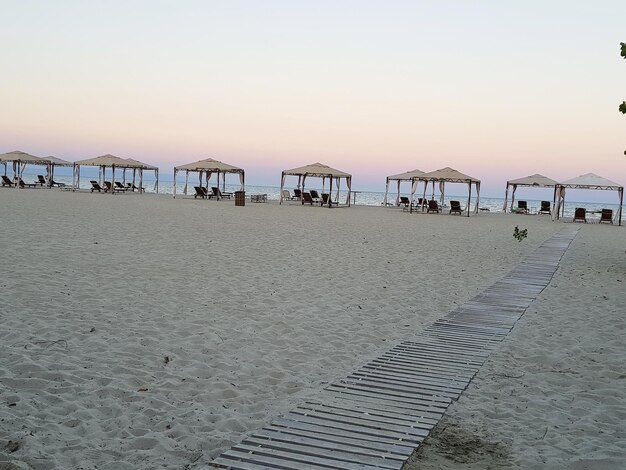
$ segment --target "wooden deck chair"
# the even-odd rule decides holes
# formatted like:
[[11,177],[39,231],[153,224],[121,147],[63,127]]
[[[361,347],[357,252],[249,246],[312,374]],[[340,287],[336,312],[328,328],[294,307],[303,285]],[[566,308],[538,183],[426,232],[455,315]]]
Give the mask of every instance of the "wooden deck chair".
[[194,186],[195,191],[194,198],[198,198],[199,197],[203,199],[208,197],[208,193],[206,188],[201,186]]
[[611,209],[602,209],[601,213],[601,217],[599,221],[599,223],[607,222],[608,223],[613,224],[613,210]]
[[311,204],[312,206],[314,202],[309,192],[303,192],[301,193],[302,197],[302,204],[307,203]]
[[573,221],[575,222],[578,221],[586,223],[587,222],[586,217],[586,212],[585,208],[577,208],[576,207]]
[[316,190],[309,190],[311,197],[315,203],[321,203],[322,201],[322,199],[319,194]]
[[116,192],[124,191],[124,190],[123,186],[122,188],[117,187],[114,185],[112,185],[110,181],[104,181],[105,187],[105,192],[111,191]]
[[457,213],[460,215],[461,215],[463,211],[462,209],[459,201],[455,201],[451,200],[450,203],[450,214]]
[[523,200],[519,200],[521,201],[518,201],[518,207],[516,212],[519,214],[527,214],[528,212],[527,201]]
[[221,199],[226,198],[231,199],[233,193],[229,192],[223,192],[218,188],[220,187],[212,187],[212,196],[216,197],[217,199]]
[[34,183],[25,183],[20,177],[18,183],[21,188],[30,187],[35,187],[39,184],[38,182]]
[[5,175],[2,175],[2,180],[1,185],[4,186],[12,187],[13,186],[13,182]]
[[429,200],[428,203],[427,213],[435,212],[438,213],[440,212],[439,206],[436,200]]
[[551,214],[551,205],[550,201],[541,201],[541,204],[540,209],[538,212],[538,214]]
[[321,197],[322,200],[321,205],[324,206],[329,204],[329,201],[331,205],[338,205],[338,202],[334,201],[331,200],[331,197],[329,193],[323,193],[322,192]]
[[102,188],[99,184],[98,181],[92,180],[90,182],[92,186],[91,188],[91,192],[98,191],[98,192],[105,191],[106,193],[106,188]]

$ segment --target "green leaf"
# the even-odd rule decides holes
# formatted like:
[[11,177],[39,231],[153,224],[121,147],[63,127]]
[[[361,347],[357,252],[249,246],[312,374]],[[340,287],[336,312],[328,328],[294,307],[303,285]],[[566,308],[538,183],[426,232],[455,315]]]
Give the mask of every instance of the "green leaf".
[[621,55],[625,60],[626,58],[626,43],[622,42],[621,44],[620,42],[621,50]]
[[619,111],[623,113],[624,114],[626,114],[626,101],[621,103],[619,107]]

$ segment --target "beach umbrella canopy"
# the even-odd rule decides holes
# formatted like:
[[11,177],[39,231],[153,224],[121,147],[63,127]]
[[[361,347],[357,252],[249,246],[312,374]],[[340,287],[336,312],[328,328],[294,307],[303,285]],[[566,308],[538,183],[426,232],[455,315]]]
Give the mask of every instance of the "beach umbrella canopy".
[[[298,176],[298,187],[304,189],[305,182],[307,177],[321,177],[324,184],[327,177],[329,180],[330,193],[328,199],[328,206],[332,207],[332,196],[333,181],[337,181],[336,195],[335,199],[338,199],[340,187],[340,182],[343,177],[346,181],[348,191],[346,203],[349,207],[350,203],[351,183],[352,175],[324,164],[318,163],[311,164],[283,171],[281,177],[281,187],[279,203],[282,204],[283,200],[283,193],[285,178],[287,175]],[[304,204],[303,199],[301,204]]]
[[[13,162],[14,182],[21,179],[25,168],[27,164],[33,164],[44,165],[49,168],[50,162],[43,158],[35,156],[19,150],[8,152],[0,155],[0,163],[3,163],[5,167],[4,171],[5,177],[7,173],[7,167],[9,162]],[[15,184],[16,189],[20,187],[18,184]]]
[[243,192],[245,179],[245,171],[241,168],[211,158],[208,158],[198,161],[174,167],[174,175],[173,196],[176,197],[176,176],[179,171],[186,171],[186,179],[183,194],[187,194],[188,178],[190,172],[199,172],[199,177],[200,185],[202,185],[202,176],[205,174],[206,187],[208,188],[208,183],[210,178],[213,173],[217,173],[217,184],[219,188],[220,174],[222,175],[222,189],[225,190],[225,174],[230,173],[239,174],[241,189]]
[[46,164],[49,162],[47,160],[40,157],[35,156],[22,151],[15,150],[15,151],[5,153],[0,155],[0,162],[6,163],[9,162],[31,163],[40,164]]
[[621,227],[622,208],[623,202],[623,186],[608,179],[593,173],[589,173],[558,183],[555,187],[555,194],[558,198],[553,214],[553,218],[559,218],[559,209],[564,206],[565,192],[565,188],[577,189],[600,190],[613,190],[618,192],[619,201],[618,218],[618,223]]
[[386,186],[384,198],[383,203],[384,206],[387,206],[387,201],[389,185],[391,181],[397,181],[397,189],[396,206],[399,205],[400,191],[400,183],[403,181],[412,181],[413,178],[425,174],[420,170],[416,169],[395,175],[388,176],[386,179]]
[[[111,184],[114,184],[115,169],[130,169],[139,170],[140,180],[139,192],[143,193],[142,181],[143,173],[143,169],[154,170],[156,174],[155,190],[158,192],[158,168],[130,158],[125,159],[109,154],[82,160],[74,162],[74,189],[77,189],[79,183],[80,173],[80,166],[96,166],[100,167],[103,173],[105,168],[111,167],[112,171],[112,179]],[[114,190],[110,192],[114,195]],[[133,187],[134,185],[134,177],[133,179]]]
[[[445,189],[445,183],[467,183],[469,189],[468,193],[467,214],[469,218],[471,198],[471,187],[473,183],[477,191],[477,197],[474,212],[478,212],[480,185],[480,180],[474,177],[464,174],[457,170],[449,167],[445,167],[431,172],[425,173],[414,178],[413,179],[413,185],[411,197],[411,206],[413,201],[413,195],[417,187],[417,181],[433,182],[433,192],[434,190],[434,182],[440,182],[441,199],[441,203],[443,206]],[[425,185],[423,198],[425,199],[426,193],[426,185]]]
[[557,183],[556,181],[541,174],[536,174],[525,177],[507,181],[503,211],[506,212],[508,203],[508,198],[509,186],[513,187],[511,202],[511,207],[512,209],[515,198],[515,193],[518,186],[537,187],[545,188],[550,187],[554,188]]

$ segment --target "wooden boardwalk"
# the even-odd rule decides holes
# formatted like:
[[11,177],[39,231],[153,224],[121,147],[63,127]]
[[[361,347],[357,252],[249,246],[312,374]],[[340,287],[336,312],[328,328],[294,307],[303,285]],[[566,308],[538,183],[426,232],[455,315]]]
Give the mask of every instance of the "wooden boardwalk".
[[531,303],[549,283],[558,267],[561,258],[576,235],[578,228],[565,228],[549,239],[504,277],[480,294],[429,326],[415,341],[402,342],[342,380],[327,387],[318,399],[306,402],[283,417],[274,419],[269,426],[255,432],[214,460],[209,468],[225,468],[246,470],[273,469],[399,469],[442,417],[449,405],[460,396],[491,352],[507,335]]

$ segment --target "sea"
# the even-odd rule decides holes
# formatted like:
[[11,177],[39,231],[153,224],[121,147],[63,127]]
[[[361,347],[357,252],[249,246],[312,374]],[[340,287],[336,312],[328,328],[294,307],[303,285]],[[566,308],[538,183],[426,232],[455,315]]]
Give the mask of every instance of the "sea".
[[[574,212],[577,207],[583,207],[589,212],[599,213],[602,209],[612,209],[615,217],[620,205],[603,202],[592,202],[570,201],[566,200],[563,217],[573,217]],[[359,206],[383,206],[385,192],[352,190],[350,203]],[[245,185],[245,195],[256,194],[266,194],[268,201],[279,201],[280,188],[275,186]],[[486,197],[481,196],[479,202],[480,212],[503,213],[504,198]],[[158,194],[173,194],[173,179],[165,175],[159,179]],[[444,209],[449,206],[449,200],[459,200],[463,209],[467,203],[467,194],[446,194],[444,200]],[[154,177],[148,172],[150,176],[144,175],[143,185],[146,193],[156,193]],[[93,175],[83,175],[81,171],[80,189],[87,190],[91,189],[90,180],[98,178]],[[541,205],[541,200],[524,198],[527,202],[530,213],[537,213]],[[57,175],[55,171],[54,180],[72,186],[72,177],[65,172]],[[34,170],[24,172],[24,181],[28,183],[34,181],[38,172]],[[193,195],[197,181],[190,178],[188,185],[188,195]],[[241,186],[227,183],[225,187],[226,191],[231,192],[238,191]],[[397,192],[390,191],[388,195],[388,204],[394,204],[397,194]],[[184,181],[177,181],[177,195],[181,195],[184,187]],[[339,200],[345,202],[348,191],[340,190]],[[321,185],[318,187],[313,184],[306,189],[315,189],[321,192]],[[477,202],[474,194],[471,201],[472,210]],[[441,196],[435,192],[434,199],[439,201]],[[411,196],[406,192],[401,192],[401,196]],[[414,200],[422,195],[415,193]],[[285,187],[289,189],[293,195],[293,187]],[[427,193],[428,198],[432,198],[432,193]],[[127,175],[126,182],[132,181]],[[122,181],[121,175],[115,179]],[[515,207],[520,199],[516,198]],[[508,212],[511,209],[509,200]],[[140,184],[136,179],[136,185]]]

